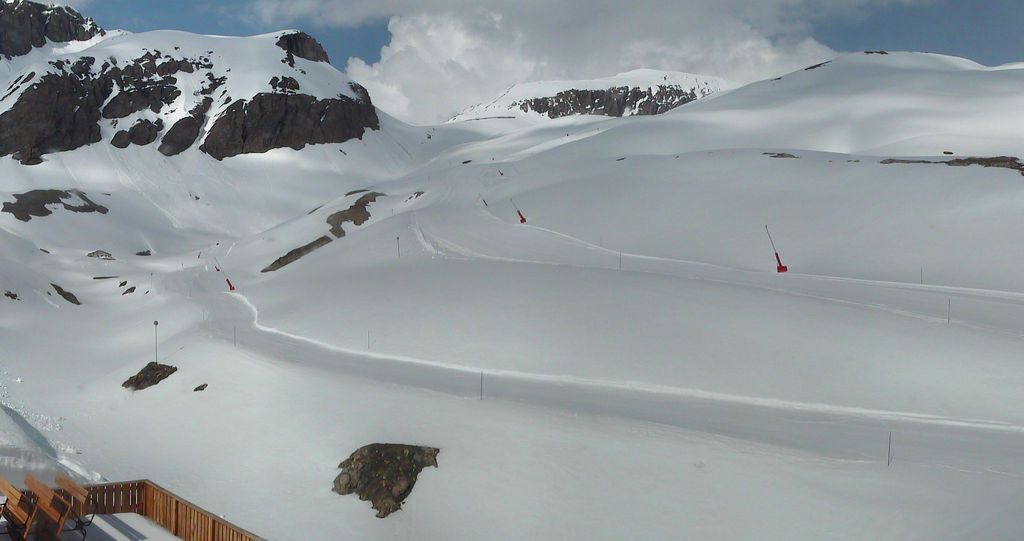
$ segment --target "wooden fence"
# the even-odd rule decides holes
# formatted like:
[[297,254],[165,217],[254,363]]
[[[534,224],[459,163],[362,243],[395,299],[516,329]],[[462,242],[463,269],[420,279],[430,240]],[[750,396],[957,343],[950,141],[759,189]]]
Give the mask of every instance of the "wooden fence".
[[89,510],[99,515],[125,513],[135,513],[146,517],[176,536],[186,541],[263,541],[261,538],[226,521],[202,509],[148,480],[139,480],[86,486],[90,493]]

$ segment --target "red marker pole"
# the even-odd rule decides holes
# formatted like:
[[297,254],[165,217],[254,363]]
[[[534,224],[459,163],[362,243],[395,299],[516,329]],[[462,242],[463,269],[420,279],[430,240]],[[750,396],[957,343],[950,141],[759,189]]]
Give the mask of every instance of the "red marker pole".
[[527,221],[525,217],[521,211],[516,203],[510,197],[510,200],[516,210],[521,224],[523,224],[527,223]]
[[788,267],[782,264],[781,259],[777,250],[775,246],[769,230],[766,223],[765,227],[777,262],[777,273],[784,273],[788,271]]

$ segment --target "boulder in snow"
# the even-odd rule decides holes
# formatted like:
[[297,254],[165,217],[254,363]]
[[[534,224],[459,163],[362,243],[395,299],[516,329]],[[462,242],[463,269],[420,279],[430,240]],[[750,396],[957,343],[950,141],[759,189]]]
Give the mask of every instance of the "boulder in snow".
[[363,502],[369,500],[377,513],[377,518],[383,518],[400,509],[404,501],[410,494],[422,469],[428,466],[437,467],[437,457],[439,449],[431,447],[376,443],[365,446],[357,450],[338,466],[343,470],[335,479],[333,491],[343,495],[356,493]]

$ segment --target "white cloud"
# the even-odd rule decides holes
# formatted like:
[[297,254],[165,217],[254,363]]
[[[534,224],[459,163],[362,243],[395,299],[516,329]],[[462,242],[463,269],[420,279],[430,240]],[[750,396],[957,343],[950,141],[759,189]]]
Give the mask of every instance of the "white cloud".
[[369,64],[360,59],[349,59],[347,73],[367,87],[378,107],[404,120],[417,123],[435,122],[446,118],[465,107],[493,97],[512,84],[529,80],[600,77],[640,67],[667,69],[721,76],[741,83],[781,74],[831,57],[834,52],[808,35],[810,24],[823,17],[854,17],[871,7],[889,3],[927,2],[931,0],[635,0],[523,0],[514,3],[497,0],[252,0],[252,13],[265,22],[280,24],[299,22],[319,27],[355,26],[377,18],[388,17],[391,42],[382,49],[380,62]]

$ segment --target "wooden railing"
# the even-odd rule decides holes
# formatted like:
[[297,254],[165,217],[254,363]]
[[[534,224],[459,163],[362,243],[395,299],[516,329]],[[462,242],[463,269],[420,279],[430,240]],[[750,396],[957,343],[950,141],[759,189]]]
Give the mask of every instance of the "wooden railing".
[[148,480],[139,480],[86,486],[90,493],[89,511],[99,515],[125,513],[135,513],[146,517],[176,536],[186,541],[263,541],[261,538],[226,521],[206,511]]

